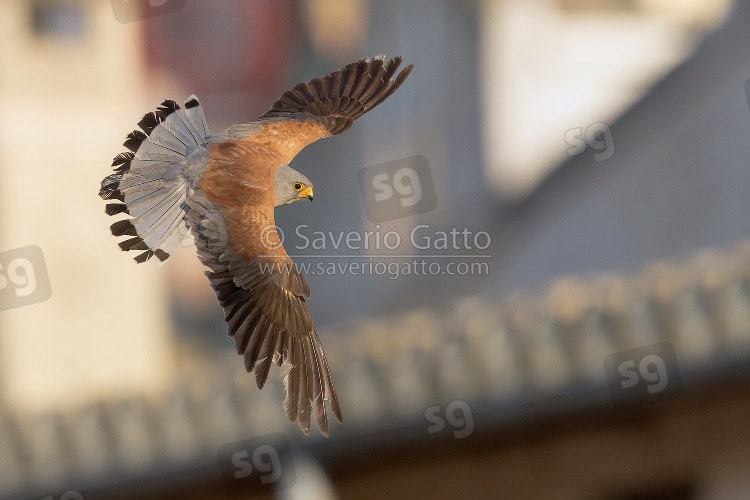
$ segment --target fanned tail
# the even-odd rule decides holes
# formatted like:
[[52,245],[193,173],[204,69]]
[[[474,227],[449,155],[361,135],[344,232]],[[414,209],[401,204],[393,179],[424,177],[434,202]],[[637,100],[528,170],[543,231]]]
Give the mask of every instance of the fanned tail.
[[107,204],[105,211],[108,215],[126,214],[131,217],[111,224],[112,235],[132,237],[119,243],[120,249],[143,251],[135,257],[137,263],[145,262],[155,255],[160,262],[164,262],[176,249],[189,227],[186,215],[189,208],[190,197],[197,181],[206,164],[208,128],[202,108],[197,98],[193,95],[185,102],[183,110],[175,101],[165,100],[154,112],[146,113],[138,124],[141,129],[130,133],[123,145],[130,151],[116,155],[112,163],[115,173],[106,177],[102,182],[99,194],[102,199],[119,201]]

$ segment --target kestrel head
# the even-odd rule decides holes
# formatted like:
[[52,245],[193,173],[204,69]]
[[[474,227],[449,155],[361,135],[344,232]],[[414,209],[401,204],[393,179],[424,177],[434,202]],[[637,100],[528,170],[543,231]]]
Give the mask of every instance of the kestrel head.
[[293,169],[287,165],[282,165],[277,168],[275,176],[275,188],[276,194],[275,207],[289,204],[304,199],[313,200],[313,186],[311,181],[302,174]]

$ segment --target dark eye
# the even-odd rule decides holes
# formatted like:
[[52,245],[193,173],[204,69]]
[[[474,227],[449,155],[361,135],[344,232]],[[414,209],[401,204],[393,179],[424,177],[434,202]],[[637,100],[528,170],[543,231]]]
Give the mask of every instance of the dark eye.
[[295,183],[294,186],[295,190],[300,190],[302,188],[302,184],[300,183]]

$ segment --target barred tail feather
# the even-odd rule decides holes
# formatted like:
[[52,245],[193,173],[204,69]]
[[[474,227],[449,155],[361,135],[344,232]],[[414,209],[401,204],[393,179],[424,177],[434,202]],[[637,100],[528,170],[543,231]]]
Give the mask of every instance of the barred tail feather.
[[106,177],[101,184],[100,197],[106,200],[115,200],[120,202],[107,204],[105,210],[108,215],[126,214],[132,217],[113,223],[110,230],[114,236],[133,236],[119,244],[122,249],[143,251],[135,257],[136,262],[145,262],[155,255],[160,262],[164,262],[176,249],[189,227],[187,214],[193,189],[207,158],[207,137],[209,132],[201,104],[194,95],[187,99],[184,110],[175,101],[165,100],[155,111],[145,114],[138,124],[140,128],[127,136],[124,145],[130,151],[116,155],[112,163],[115,173]]

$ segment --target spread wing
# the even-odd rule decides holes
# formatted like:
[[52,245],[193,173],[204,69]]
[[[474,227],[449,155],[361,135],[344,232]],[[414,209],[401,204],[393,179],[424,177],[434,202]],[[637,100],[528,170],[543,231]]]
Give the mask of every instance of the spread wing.
[[[332,73],[297,85],[281,95],[268,111],[252,122],[236,124],[217,137],[238,139],[257,132],[257,126],[268,122],[308,120],[321,124],[324,128],[327,136],[340,134],[350,129],[355,120],[384,101],[398,89],[406,79],[414,66],[410,64],[395,75],[404,57],[398,56],[386,62],[384,53],[372,58],[363,58]],[[311,140],[297,149],[301,149]]]
[[[328,424],[324,400],[329,400],[334,417],[341,423],[342,415],[322,346],[305,300],[309,295],[309,285],[284,250],[275,230],[263,231],[260,226],[273,228],[273,219],[256,218],[245,225],[246,232],[228,237],[232,230],[232,220],[201,191],[196,191],[188,216],[200,259],[211,270],[206,273],[223,309],[230,336],[234,338],[238,354],[243,355],[246,370],[254,373],[258,387],[262,388],[267,379],[272,361],[277,364],[288,363],[289,367],[283,376],[286,392],[284,407],[287,416],[291,422],[296,422],[305,434],[309,434],[311,410],[322,435],[328,436]],[[243,252],[256,254],[253,259],[237,254],[230,247],[229,240],[241,238],[243,234],[255,234],[243,245]],[[273,205],[266,214],[273,215]]]

